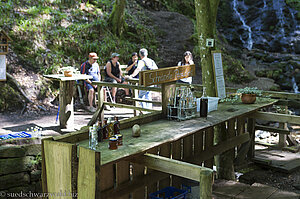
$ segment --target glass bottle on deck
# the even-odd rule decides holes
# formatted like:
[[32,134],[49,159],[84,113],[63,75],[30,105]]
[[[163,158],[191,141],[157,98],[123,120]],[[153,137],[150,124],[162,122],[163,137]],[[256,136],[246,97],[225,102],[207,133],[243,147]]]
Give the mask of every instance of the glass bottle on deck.
[[120,134],[120,123],[117,116],[115,116],[114,119],[115,120],[113,126],[114,131],[114,135]]
[[107,119],[104,119],[104,124],[102,128],[103,138],[104,139],[108,139],[108,128]]
[[113,122],[111,118],[112,117],[109,117],[108,122],[108,138],[109,138],[113,137],[114,133],[114,128],[113,130],[114,125],[113,127]]
[[203,92],[202,96],[200,100],[200,117],[207,117],[208,111],[208,98],[206,92],[206,87],[203,87]]
[[103,140],[103,131],[102,122],[100,121],[98,121],[97,136],[98,134],[98,142],[102,142]]

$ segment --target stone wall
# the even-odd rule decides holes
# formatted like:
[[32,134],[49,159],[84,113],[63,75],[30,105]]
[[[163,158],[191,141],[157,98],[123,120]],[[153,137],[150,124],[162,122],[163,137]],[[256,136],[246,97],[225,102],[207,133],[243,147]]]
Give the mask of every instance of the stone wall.
[[10,145],[0,146],[0,192],[11,193],[29,192],[42,193],[41,182],[41,162],[40,164],[41,156],[41,144],[33,144],[31,145],[24,145],[20,146]]

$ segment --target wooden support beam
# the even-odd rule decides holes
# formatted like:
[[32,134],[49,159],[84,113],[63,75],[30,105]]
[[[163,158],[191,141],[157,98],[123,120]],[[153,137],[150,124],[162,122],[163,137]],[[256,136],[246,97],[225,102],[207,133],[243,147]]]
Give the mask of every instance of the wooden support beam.
[[189,179],[194,180],[199,182],[200,180],[200,176],[202,172],[207,171],[211,173],[214,171],[208,168],[202,167],[192,164],[160,156],[151,154],[146,154],[142,156],[141,156],[131,159],[131,161],[140,164],[144,165],[151,169],[152,169],[166,173],[183,177]]
[[141,157],[139,157],[132,159],[133,162],[144,165],[152,169],[166,173],[179,176],[199,182],[200,182],[200,198],[206,199],[212,197],[212,190],[213,174],[213,170],[211,169],[176,160],[163,157],[151,154],[146,154]]
[[285,114],[273,113],[266,112],[262,112],[258,111],[260,112],[256,112],[250,115],[249,117],[257,119],[265,120],[267,121],[280,122],[293,124],[297,124],[300,125],[300,116],[289,115]]
[[93,85],[104,86],[120,88],[126,88],[130,89],[145,90],[159,92],[161,92],[161,88],[155,87],[151,87],[139,86],[128,84],[123,84],[113,83],[98,81],[93,81],[92,83]]
[[158,101],[154,101],[150,100],[152,101],[148,100],[145,100],[138,98],[125,97],[126,100],[133,101],[150,103],[154,104],[161,105],[162,103]]
[[271,127],[260,125],[255,125],[255,130],[260,130],[269,132],[273,132],[276,133],[289,135],[290,133],[290,131],[285,129],[275,128],[276,127]]
[[137,110],[149,112],[160,112],[160,110],[156,110],[143,108],[141,107],[137,107],[130,105],[115,103],[108,102],[104,102],[105,105],[113,106],[121,108],[125,108]]

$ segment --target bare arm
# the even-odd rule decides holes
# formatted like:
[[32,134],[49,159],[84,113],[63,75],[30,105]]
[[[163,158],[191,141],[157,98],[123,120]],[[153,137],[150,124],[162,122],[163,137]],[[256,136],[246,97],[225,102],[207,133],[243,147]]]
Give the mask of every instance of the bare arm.
[[[144,66],[143,64],[138,64],[138,66],[134,71],[129,77],[134,77],[141,71]],[[141,61],[137,62],[140,63],[140,62]]]
[[136,64],[136,60],[134,63],[129,66],[125,69],[128,73],[129,70],[131,70],[131,68]]
[[121,67],[119,62],[118,62],[120,74],[120,77],[122,77],[122,72]]

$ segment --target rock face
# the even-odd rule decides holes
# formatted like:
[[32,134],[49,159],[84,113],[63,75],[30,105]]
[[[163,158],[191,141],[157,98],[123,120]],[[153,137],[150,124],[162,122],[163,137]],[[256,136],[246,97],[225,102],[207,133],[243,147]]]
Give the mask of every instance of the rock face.
[[[152,12],[146,11],[147,15],[152,19],[154,26],[154,30],[157,36],[156,36],[159,43],[158,56],[162,60],[155,60],[160,67],[172,66],[176,66],[178,62],[182,59],[184,52],[188,50],[192,52],[194,45],[191,39],[194,32],[194,27],[192,21],[185,16],[181,14],[175,12],[161,11],[156,11]],[[148,56],[151,58],[151,55]]]
[[220,4],[218,22],[219,29],[224,33],[226,38],[233,44],[243,47],[247,47],[248,43],[252,41],[252,45],[250,49],[255,48],[272,52],[296,53],[300,54],[300,28],[299,19],[297,19],[297,11],[287,5],[284,0],[270,0],[272,1],[262,0],[243,1],[235,0],[227,0]]
[[31,192],[42,193],[41,186],[41,169],[38,156],[40,155],[41,151],[41,145],[33,144],[34,145],[10,146],[0,146],[0,192],[16,193],[21,191],[26,192],[33,191]]

